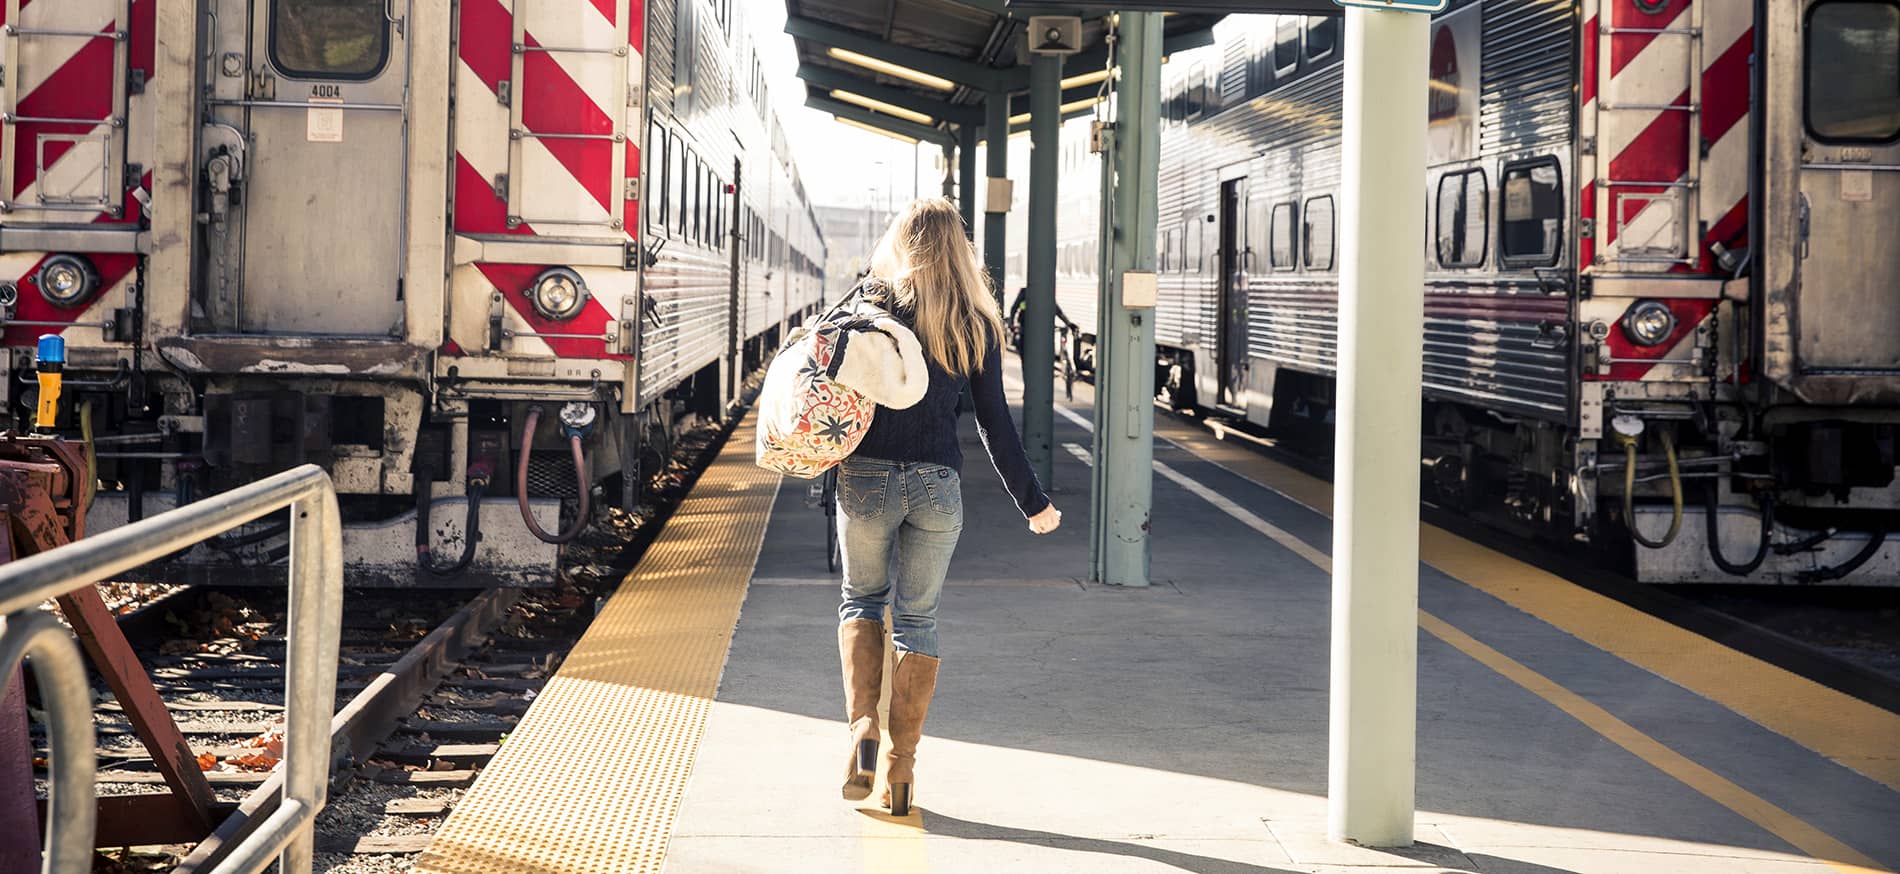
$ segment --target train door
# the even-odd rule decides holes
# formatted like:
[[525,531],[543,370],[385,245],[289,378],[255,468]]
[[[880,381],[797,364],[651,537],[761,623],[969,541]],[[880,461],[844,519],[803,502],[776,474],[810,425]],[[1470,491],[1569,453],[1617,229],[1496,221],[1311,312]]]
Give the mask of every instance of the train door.
[[1222,181],[1218,213],[1219,233],[1217,254],[1219,314],[1217,357],[1219,362],[1218,389],[1218,405],[1240,409],[1245,403],[1248,327],[1247,274],[1248,260],[1243,251],[1246,238],[1244,203],[1247,179],[1239,178]]
[[[383,336],[401,335],[406,136],[404,97],[408,64],[402,25],[407,0],[211,0],[216,12],[214,123],[203,137],[209,161],[220,148],[227,150],[224,177],[207,172],[227,219],[210,239],[211,276],[206,288],[216,329],[238,332]],[[243,133],[229,138],[221,128]]]
[[1768,4],[1768,103],[1762,173],[1764,237],[1760,267],[1765,276],[1768,375],[1816,402],[1900,402],[1900,247],[1892,246],[1894,222],[1900,217],[1900,4],[1887,0],[1804,0],[1798,3]]

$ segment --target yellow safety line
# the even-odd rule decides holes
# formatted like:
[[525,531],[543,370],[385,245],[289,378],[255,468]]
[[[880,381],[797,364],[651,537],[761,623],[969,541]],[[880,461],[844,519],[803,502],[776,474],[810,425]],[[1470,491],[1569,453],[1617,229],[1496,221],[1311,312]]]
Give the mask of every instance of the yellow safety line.
[[[1796,816],[1702,766],[1543,675],[1489,647],[1422,608],[1418,611],[1419,627],[1572,716],[1602,736],[1660,770],[1809,855],[1846,874],[1887,871],[1879,863]],[[1164,438],[1329,517],[1331,504],[1330,485],[1250,453],[1232,453],[1230,447],[1188,431],[1177,440],[1173,428]],[[1331,557],[1165,463],[1153,462],[1156,472],[1331,575]],[[1493,564],[1508,563],[1529,572],[1543,573],[1490,550]],[[1421,556],[1438,569],[1453,573],[1428,556],[1431,539],[1421,536]],[[1621,603],[1597,596],[1605,604],[1653,621]],[[1088,462],[1087,451],[1068,443],[1069,451]],[[1448,540],[1463,542],[1454,536],[1423,524]],[[1057,407],[1083,425],[1088,423],[1071,411]],[[1688,634],[1675,626],[1661,623],[1676,632]]]
[[1872,859],[1799,818],[1677,752],[1554,681],[1486,645],[1434,615],[1420,609],[1419,627],[1564,711],[1604,737],[1653,766],[1844,874],[1863,874],[1887,870]]
[[749,418],[734,433],[635,568],[608,602],[414,866],[419,872],[538,872],[542,873],[659,872],[769,518],[780,478],[752,464],[753,427]]
[[[1452,577],[1497,598],[1573,636],[1711,700],[1847,768],[1900,792],[1900,756],[1892,752],[1900,737],[1900,716],[1712,640],[1433,526],[1420,525],[1420,560]],[[1331,518],[1332,495],[1329,483],[1202,433],[1178,426],[1166,428],[1168,439],[1214,463]]]

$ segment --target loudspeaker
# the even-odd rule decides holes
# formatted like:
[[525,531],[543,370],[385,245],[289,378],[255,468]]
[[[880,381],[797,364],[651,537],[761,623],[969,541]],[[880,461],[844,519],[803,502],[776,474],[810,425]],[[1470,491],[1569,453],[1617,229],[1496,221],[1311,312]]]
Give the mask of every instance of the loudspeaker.
[[1029,19],[1026,40],[1030,53],[1066,55],[1079,52],[1082,34],[1080,17],[1071,16],[1034,16]]

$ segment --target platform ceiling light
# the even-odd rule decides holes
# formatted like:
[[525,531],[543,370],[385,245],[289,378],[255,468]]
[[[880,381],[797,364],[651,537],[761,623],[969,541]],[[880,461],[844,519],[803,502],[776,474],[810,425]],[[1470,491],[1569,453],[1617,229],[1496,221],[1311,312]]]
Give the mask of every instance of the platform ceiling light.
[[562,266],[545,270],[536,280],[530,291],[531,302],[537,314],[547,319],[561,321],[573,318],[581,312],[588,298],[588,292],[582,277],[574,270]]
[[958,86],[949,80],[876,58],[832,46],[827,52],[830,57],[848,63],[931,88],[944,91],[953,91]]
[[875,133],[913,145],[917,143],[918,139],[894,132],[853,119],[834,115],[834,120],[846,125]]
[[840,90],[832,90],[829,95],[835,99],[894,116],[895,117],[926,125],[934,124],[934,119],[928,115],[848,91]]
[[1676,317],[1666,304],[1652,299],[1636,302],[1628,311],[1622,321],[1622,328],[1627,337],[1633,342],[1646,347],[1656,346],[1664,342],[1674,333],[1677,323]]
[[91,264],[79,255],[61,254],[48,258],[41,267],[36,276],[36,283],[43,297],[54,306],[68,308],[77,306],[86,300],[98,286],[99,276]]
[[1064,89],[1099,83],[1109,78],[1111,74],[1119,76],[1119,66],[1112,70],[1106,68],[1065,78],[1060,81],[1060,86]]
[[1074,112],[1094,106],[1102,101],[1101,96],[1092,96],[1083,99],[1062,104],[1059,110],[1060,115],[1067,115]]

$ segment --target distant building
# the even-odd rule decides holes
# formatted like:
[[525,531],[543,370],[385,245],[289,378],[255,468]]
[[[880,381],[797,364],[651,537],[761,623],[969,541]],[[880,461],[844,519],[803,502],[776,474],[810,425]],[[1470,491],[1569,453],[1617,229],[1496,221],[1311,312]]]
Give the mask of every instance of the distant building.
[[875,207],[816,206],[815,214],[827,246],[827,258],[824,270],[827,281],[826,297],[830,301],[845,292],[868,262],[873,248],[889,222],[891,213]]

